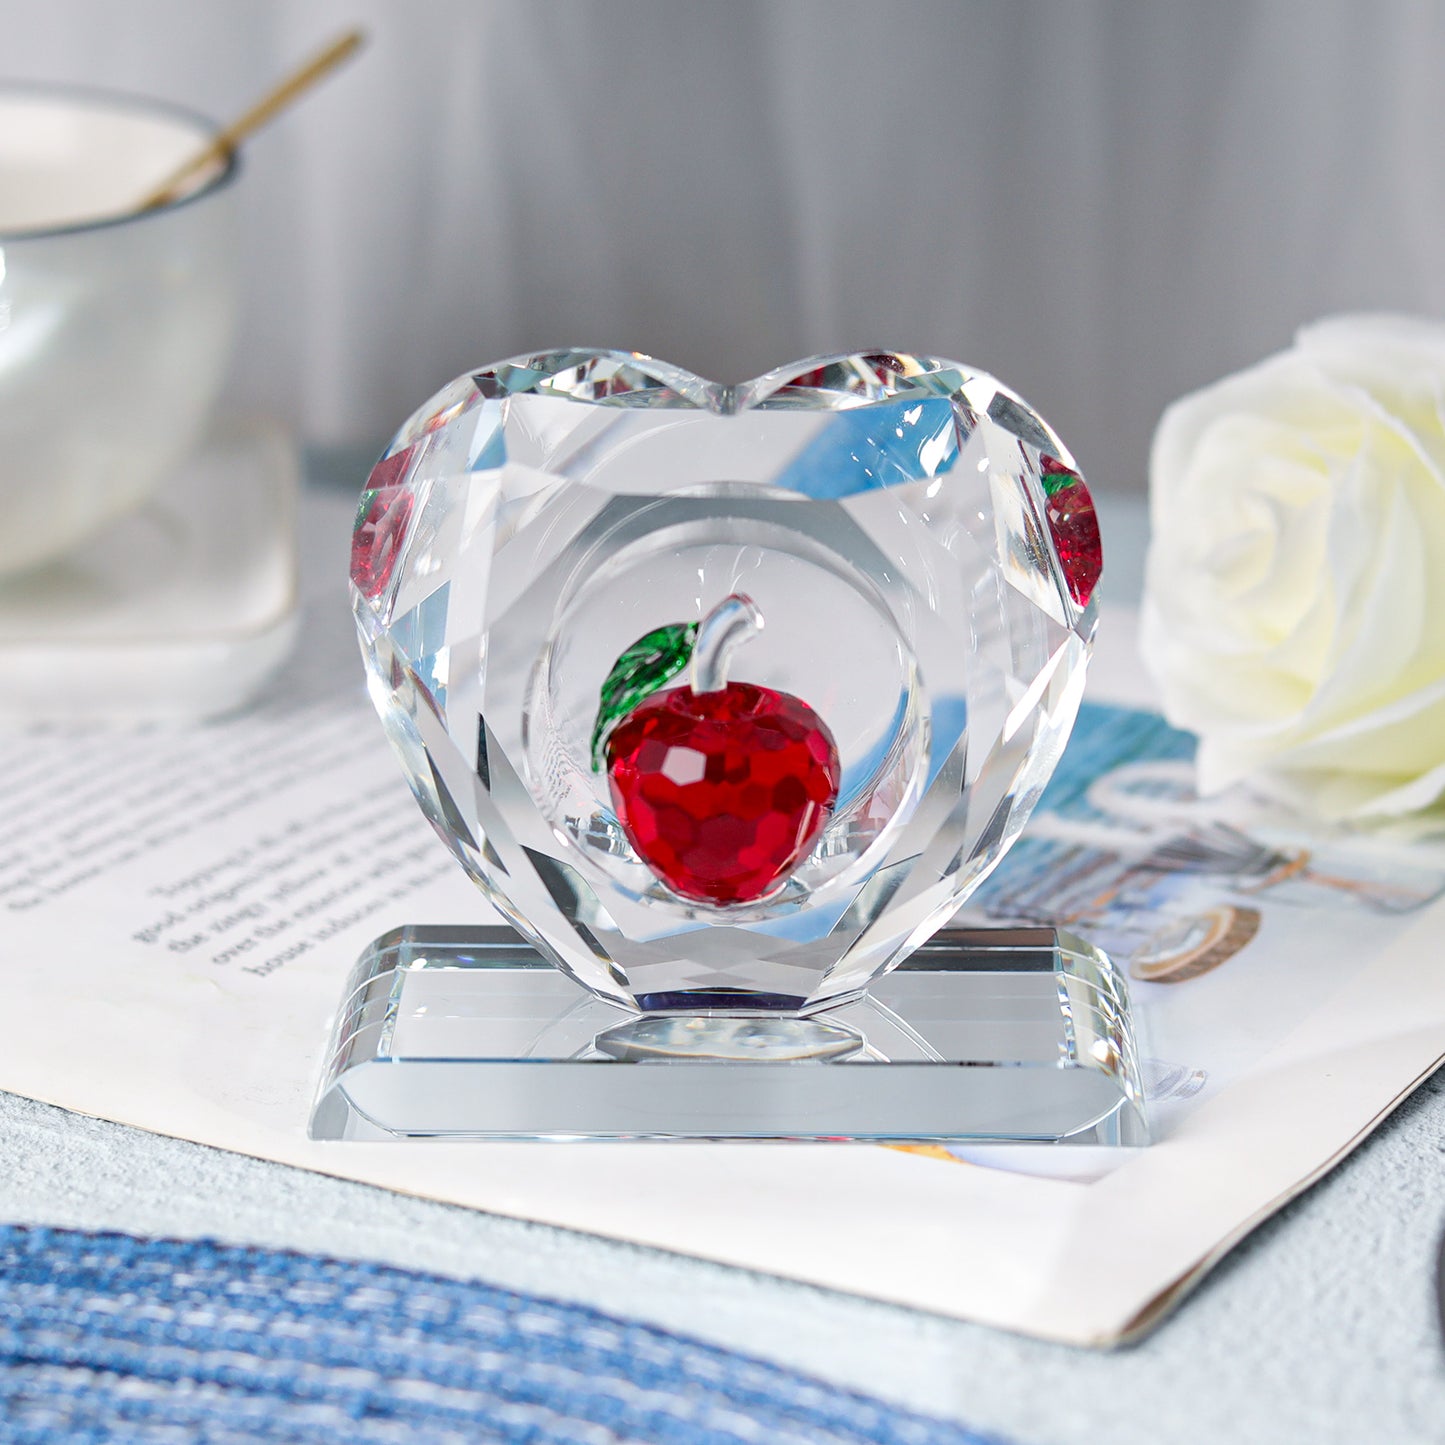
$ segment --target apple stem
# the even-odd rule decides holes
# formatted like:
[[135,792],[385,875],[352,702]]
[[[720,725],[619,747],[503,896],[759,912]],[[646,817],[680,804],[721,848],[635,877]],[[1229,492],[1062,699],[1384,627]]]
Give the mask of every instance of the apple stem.
[[764,619],[753,600],[745,594],[735,593],[723,599],[704,617],[699,626],[690,666],[690,684],[692,692],[699,694],[719,691],[725,687],[727,671],[733,651],[763,629]]

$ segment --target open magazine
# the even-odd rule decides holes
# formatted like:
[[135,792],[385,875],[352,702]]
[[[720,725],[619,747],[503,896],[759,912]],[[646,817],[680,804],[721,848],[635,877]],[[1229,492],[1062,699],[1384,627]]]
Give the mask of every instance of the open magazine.
[[[1309,828],[1243,787],[1205,801],[1194,794],[1193,740],[1149,711],[1085,703],[1057,772],[1022,836],[958,917],[973,924],[1036,922],[1063,926],[1101,946],[1127,970],[1141,1043],[1151,1120],[1157,1136],[1165,1139],[1193,1109],[1250,1074],[1296,1026],[1357,977],[1363,963],[1405,936],[1422,911],[1445,895],[1445,848]],[[1019,1151],[962,1151],[1008,1167]]]
[[1237,1238],[1333,1164],[1445,1055],[1445,970],[1439,965],[1445,854],[1341,835],[1305,833],[1242,791],[1204,804],[1192,795],[1189,739],[1147,712],[1086,703],[1064,761],[1023,837],[968,906],[962,921],[1056,921],[1110,948],[1127,969],[1137,1005],[1157,1143],[1142,1149],[1003,1147],[911,1150],[877,1145],[344,1143],[308,1140],[307,1116],[345,976],[371,937],[398,924],[496,922],[415,809],[366,700],[345,610],[329,589],[290,671],[264,704],[210,728],[124,733],[68,728],[12,737],[0,758],[0,964],[16,1027],[0,1054],[0,1087],[126,1124],[409,1193],[584,1230],[1074,1343],[1106,1343],[1148,1326]]

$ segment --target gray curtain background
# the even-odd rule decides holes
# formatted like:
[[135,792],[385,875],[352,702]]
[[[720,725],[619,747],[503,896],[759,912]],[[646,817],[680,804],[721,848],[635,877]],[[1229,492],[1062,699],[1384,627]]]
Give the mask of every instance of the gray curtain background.
[[232,405],[282,416],[313,442],[374,444],[454,373],[520,351],[569,342],[637,348],[731,381],[813,352],[880,346],[940,353],[994,371],[1054,422],[1096,485],[1142,487],[1152,425],[1170,398],[1285,343],[1299,322],[1352,307],[1445,311],[1445,4],[1399,0],[893,0],[389,0],[0,0],[0,76],[88,82],[165,97],[227,119],[289,65],[349,23],[372,32],[363,57],[247,148],[243,184],[247,293]]

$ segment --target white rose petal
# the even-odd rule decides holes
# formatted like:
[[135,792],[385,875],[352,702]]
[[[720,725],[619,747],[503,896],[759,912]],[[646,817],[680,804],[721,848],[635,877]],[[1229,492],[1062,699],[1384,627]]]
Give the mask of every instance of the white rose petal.
[[1210,793],[1248,777],[1333,820],[1396,817],[1433,807],[1445,796],[1445,326],[1397,316],[1337,317],[1304,329],[1291,349],[1176,402],[1159,422],[1151,458],[1151,540],[1143,615],[1143,648],[1173,724],[1198,733],[1200,789]]

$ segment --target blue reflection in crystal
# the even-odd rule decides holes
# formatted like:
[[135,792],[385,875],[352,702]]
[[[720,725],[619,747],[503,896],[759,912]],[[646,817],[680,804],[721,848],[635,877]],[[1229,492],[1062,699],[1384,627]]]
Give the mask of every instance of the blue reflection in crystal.
[[505,417],[503,404],[500,400],[488,399],[476,411],[477,422],[469,450],[468,467],[472,471],[501,468],[507,461],[504,421]]
[[444,583],[416,607],[392,623],[391,634],[394,646],[410,660],[418,682],[424,688],[439,713],[444,712],[449,678],[450,649],[446,635],[450,583]]
[[959,454],[953,407],[947,399],[912,396],[838,412],[778,476],[778,485],[798,494],[819,499],[842,499],[863,492],[939,476],[951,470]]
[[954,695],[933,698],[930,715],[930,756],[925,788],[931,785],[945,763],[957,748],[967,729],[968,709],[966,698]]

